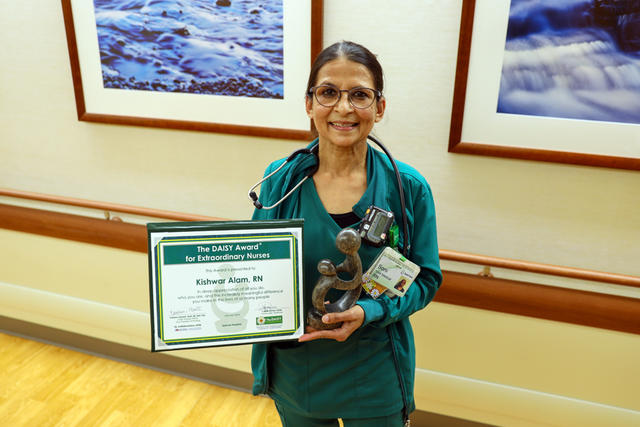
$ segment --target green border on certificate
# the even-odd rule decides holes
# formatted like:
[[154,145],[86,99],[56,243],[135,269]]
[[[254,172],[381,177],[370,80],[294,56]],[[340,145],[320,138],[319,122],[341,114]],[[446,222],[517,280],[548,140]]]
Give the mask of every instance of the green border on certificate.
[[147,225],[148,243],[152,351],[160,351],[296,339],[304,333],[304,309],[302,301],[302,246],[303,220],[273,220],[269,221],[183,222],[173,223],[151,223]]

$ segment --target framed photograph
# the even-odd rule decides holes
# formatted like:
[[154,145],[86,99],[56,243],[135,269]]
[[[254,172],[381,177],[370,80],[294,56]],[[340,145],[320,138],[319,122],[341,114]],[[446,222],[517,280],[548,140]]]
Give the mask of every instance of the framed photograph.
[[463,0],[457,65],[448,151],[452,152],[624,169],[640,170],[640,38],[640,11],[634,2],[572,0],[557,2],[517,0]]
[[311,123],[304,110],[304,92],[310,64],[322,47],[323,0],[279,0],[259,2],[248,0],[215,0],[136,2],[125,0],[61,0],[68,44],[78,117],[82,121],[205,131],[304,140],[311,140]]
[[274,221],[246,221],[153,223],[147,224],[148,244],[152,351],[162,351],[217,346],[246,344],[297,339],[304,333],[304,310],[302,296],[302,258],[303,220],[278,220]]

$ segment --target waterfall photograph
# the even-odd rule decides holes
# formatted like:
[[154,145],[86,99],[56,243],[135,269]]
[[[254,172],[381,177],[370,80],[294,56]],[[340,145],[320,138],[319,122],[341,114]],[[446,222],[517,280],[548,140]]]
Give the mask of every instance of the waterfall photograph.
[[103,84],[106,89],[170,92],[239,97],[282,99],[284,95],[284,65],[283,0],[256,1],[244,0],[94,0],[94,4]]
[[498,113],[636,124],[640,124],[640,0],[511,0],[497,107]]

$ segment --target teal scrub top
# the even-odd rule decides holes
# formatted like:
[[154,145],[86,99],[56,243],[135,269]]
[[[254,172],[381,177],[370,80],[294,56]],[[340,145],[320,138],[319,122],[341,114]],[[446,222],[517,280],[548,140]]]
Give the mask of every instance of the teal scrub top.
[[[396,160],[404,189],[410,247],[408,258],[421,267],[420,275],[402,298],[385,296],[373,299],[363,292],[358,302],[365,312],[364,324],[344,342],[323,339],[304,343],[254,344],[252,355],[252,368],[254,376],[253,394],[267,394],[289,409],[311,417],[334,418],[363,418],[391,415],[406,407],[408,413],[414,410],[413,388],[415,373],[415,349],[412,329],[408,318],[412,313],[425,307],[433,298],[442,280],[439,263],[434,204],[430,188],[425,179],[413,168]],[[305,219],[303,241],[304,303],[307,310],[311,305],[311,294],[319,275],[317,262],[328,257],[336,266],[346,258],[335,246],[336,235],[341,229],[322,205],[312,179],[308,180],[280,205],[272,210],[255,210],[253,220],[300,218]],[[367,189],[361,199],[352,209],[361,219],[371,204],[392,212],[400,229],[400,247],[404,246],[405,238],[402,234],[402,215],[395,173],[386,155],[369,146],[367,152]],[[306,171],[317,163],[316,156],[300,154],[262,184],[259,201],[265,206],[270,206],[279,200],[304,177]],[[358,252],[365,271],[381,250],[363,243]],[[283,163],[282,159],[268,166],[265,177]],[[328,297],[333,303],[341,291],[332,290]]]

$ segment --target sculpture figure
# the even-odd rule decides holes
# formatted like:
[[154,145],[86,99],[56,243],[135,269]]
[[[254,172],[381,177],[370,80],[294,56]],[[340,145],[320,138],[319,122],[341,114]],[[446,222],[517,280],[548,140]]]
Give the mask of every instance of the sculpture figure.
[[[343,312],[354,306],[360,296],[362,281],[362,263],[357,252],[361,244],[361,238],[355,230],[350,228],[345,228],[336,235],[336,247],[347,256],[344,261],[336,267],[330,260],[324,259],[318,262],[317,268],[321,275],[313,289],[312,298],[312,306],[309,310],[307,317],[307,324],[315,329],[334,329],[340,327],[342,323],[326,324],[322,322],[322,316],[329,312]],[[346,291],[335,303],[325,303],[326,293],[332,288]],[[352,275],[352,280],[342,280],[336,274],[340,272],[345,272]]]

